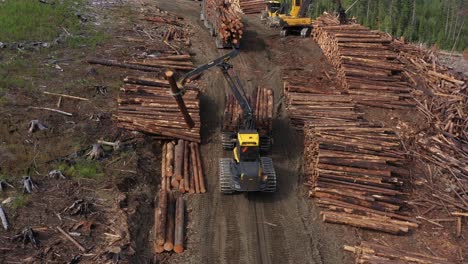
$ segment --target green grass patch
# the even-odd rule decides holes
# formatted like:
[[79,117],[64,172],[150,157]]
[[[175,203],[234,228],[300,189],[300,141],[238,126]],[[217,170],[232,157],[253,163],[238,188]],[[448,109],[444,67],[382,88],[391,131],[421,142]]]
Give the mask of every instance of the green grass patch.
[[0,41],[5,42],[36,41],[49,41],[57,37],[64,28],[70,32],[75,31],[79,28],[80,24],[79,18],[73,12],[72,6],[80,2],[73,1],[55,1],[54,4],[44,4],[34,0],[7,0],[4,2],[0,2]]
[[14,52],[6,51],[0,59],[0,97],[2,97],[5,92],[9,90],[24,90],[31,91],[34,87],[34,78],[46,78],[49,74],[52,68],[48,69],[42,66],[38,58],[38,53],[34,54],[26,52]]
[[85,34],[81,35],[75,35],[67,39],[67,40],[66,44],[71,48],[79,48],[84,46],[88,46],[89,47],[94,48],[99,44],[110,38],[110,36],[104,32],[100,31],[91,31],[91,30]]
[[10,207],[14,209],[18,209],[19,208],[24,207],[28,204],[29,200],[29,196],[25,195],[26,194],[21,194],[21,195],[14,197],[13,201],[9,204]]
[[80,160],[75,163],[70,165],[63,163],[59,165],[59,169],[63,172],[65,176],[68,176],[80,178],[85,178],[98,179],[103,177],[104,175],[103,169],[100,163],[96,161],[84,160]]

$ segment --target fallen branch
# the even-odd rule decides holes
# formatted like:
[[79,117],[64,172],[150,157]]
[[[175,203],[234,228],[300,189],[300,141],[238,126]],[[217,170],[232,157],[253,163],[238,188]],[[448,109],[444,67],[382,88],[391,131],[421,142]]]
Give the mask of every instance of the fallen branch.
[[80,243],[73,238],[66,232],[61,228],[58,226],[57,225],[57,230],[66,238],[74,244],[80,251],[85,252],[87,251]]
[[44,91],[43,92],[44,94],[53,95],[67,98],[79,100],[85,101],[89,101],[89,99],[80,97],[74,96],[63,94],[55,93]]
[[68,116],[72,116],[72,114],[67,112],[55,109],[44,107],[29,107],[33,109],[45,110],[58,113]]

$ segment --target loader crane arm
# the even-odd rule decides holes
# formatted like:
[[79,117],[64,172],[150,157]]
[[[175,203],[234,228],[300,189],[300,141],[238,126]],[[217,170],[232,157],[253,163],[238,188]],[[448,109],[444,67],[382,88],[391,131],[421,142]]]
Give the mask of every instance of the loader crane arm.
[[228,62],[231,59],[235,57],[239,54],[239,50],[233,49],[231,52],[216,59],[200,66],[184,75],[179,82],[180,86],[183,86],[190,77],[195,76],[199,74],[216,66],[219,67],[230,88],[232,92],[239,104],[242,110],[243,114],[243,129],[248,129],[252,130],[255,129],[255,122],[254,113],[252,108],[245,94],[243,87],[239,78],[235,73],[233,69],[233,65]]

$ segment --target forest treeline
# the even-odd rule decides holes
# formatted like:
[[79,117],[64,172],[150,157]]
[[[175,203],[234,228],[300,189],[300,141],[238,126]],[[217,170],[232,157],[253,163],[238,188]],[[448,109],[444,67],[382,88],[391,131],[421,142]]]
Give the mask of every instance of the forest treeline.
[[[468,0],[356,0],[341,0],[344,8],[350,10],[346,13],[351,17],[355,17],[358,22],[371,28],[387,32],[396,37],[403,37],[407,40],[413,42],[420,42],[431,46],[436,44],[440,49],[461,51],[467,49],[468,37],[468,26],[465,18],[468,14]],[[325,11],[332,11],[336,9],[336,5],[334,0],[312,0],[309,11],[311,16],[315,18]]]

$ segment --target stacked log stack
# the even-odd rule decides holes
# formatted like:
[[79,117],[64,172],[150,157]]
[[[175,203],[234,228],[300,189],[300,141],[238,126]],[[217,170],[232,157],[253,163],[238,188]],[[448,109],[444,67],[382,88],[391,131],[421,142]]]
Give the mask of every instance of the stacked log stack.
[[244,14],[257,14],[266,9],[266,1],[264,0],[230,0],[232,1],[237,5]]
[[[274,97],[273,90],[265,88],[258,88],[255,93],[254,99],[248,98],[249,101],[253,101],[252,105],[254,108],[254,113],[256,120],[256,125],[258,130],[260,134],[268,134],[272,131],[274,108],[273,110]],[[224,113],[223,126],[223,131],[229,131],[234,132],[238,130],[242,123],[242,110],[239,104],[235,98],[231,93],[226,96],[226,104]]]
[[200,126],[199,103],[199,91],[195,89],[190,89],[185,92],[183,98],[190,115],[195,123],[195,125],[192,129],[188,129],[187,125],[172,94],[167,81],[159,79],[138,77],[128,77],[124,80],[126,84],[120,89],[117,116],[118,126],[124,128],[148,133],[160,136],[166,138],[182,139],[194,142],[200,142]]
[[212,25],[215,28],[218,35],[224,43],[231,43],[238,46],[243,35],[243,24],[241,20],[240,14],[233,4],[228,1],[220,0],[205,0],[205,10],[206,18]]
[[337,89],[325,89],[305,83],[293,83],[285,82],[286,108],[291,119],[293,126],[304,133],[304,169],[310,196],[318,199],[319,206],[323,208],[321,215],[323,222],[342,224],[394,234],[403,234],[414,228],[419,227],[417,221],[401,213],[406,201],[401,190],[409,171],[402,168],[405,163],[405,157],[401,149],[401,142],[398,136],[391,130],[365,120],[350,97]]
[[161,188],[157,199],[157,205],[155,209],[154,252],[159,253],[166,251],[173,251],[181,254],[184,250],[184,225],[185,211],[183,193],[205,193],[206,189],[200,154],[199,144],[180,139],[176,142],[170,141],[164,143],[162,147],[161,172]]
[[344,250],[350,252],[354,253],[356,258],[356,263],[376,264],[389,263],[413,263],[436,264],[454,264],[454,263],[444,258],[436,257],[436,256],[402,250],[395,249],[390,246],[385,246],[363,241],[359,246],[344,246]]
[[311,121],[318,124],[324,124],[331,123],[335,126],[346,127],[357,127],[366,123],[362,121],[362,114],[357,111],[356,107],[349,96],[343,95],[337,90],[324,90],[312,87],[305,84],[295,85],[285,82],[284,86],[284,90],[286,101],[286,108],[290,116],[292,125],[298,130],[303,130],[305,124]]
[[161,253],[165,251],[173,251],[177,253],[181,253],[184,251],[185,229],[185,205],[184,198],[181,196],[176,197],[174,193],[161,191],[157,200],[157,205],[155,209],[155,229],[154,231],[155,237],[153,242],[154,246],[154,251],[157,253]]
[[201,159],[199,144],[182,140],[178,140],[178,142],[167,142],[163,145],[162,154],[162,158],[161,189],[168,191],[178,191],[181,193],[205,193],[206,191],[204,176]]
[[346,127],[338,125],[334,127],[332,122],[324,123],[316,123],[312,122],[307,124],[304,131],[305,137],[305,144],[304,159],[306,176],[308,180],[306,184],[310,187],[310,196],[318,199],[319,206],[323,208],[321,215],[323,222],[343,224],[394,234],[403,234],[418,226],[418,222],[414,219],[405,215],[401,211],[406,203],[402,187],[409,175],[407,170],[403,168],[406,161],[400,147],[400,139],[391,130],[377,126]]
[[342,85],[347,91],[349,95],[361,105],[392,109],[405,109],[415,105],[411,97],[411,89],[406,82],[402,81],[402,74],[403,66],[397,59],[399,54],[391,49],[390,44],[392,39],[386,35],[376,31],[372,31],[368,28],[358,24],[350,24],[340,25],[339,21],[330,15],[324,15],[315,21],[313,27],[313,35],[314,39],[320,46],[330,63],[336,68],[338,77]]

